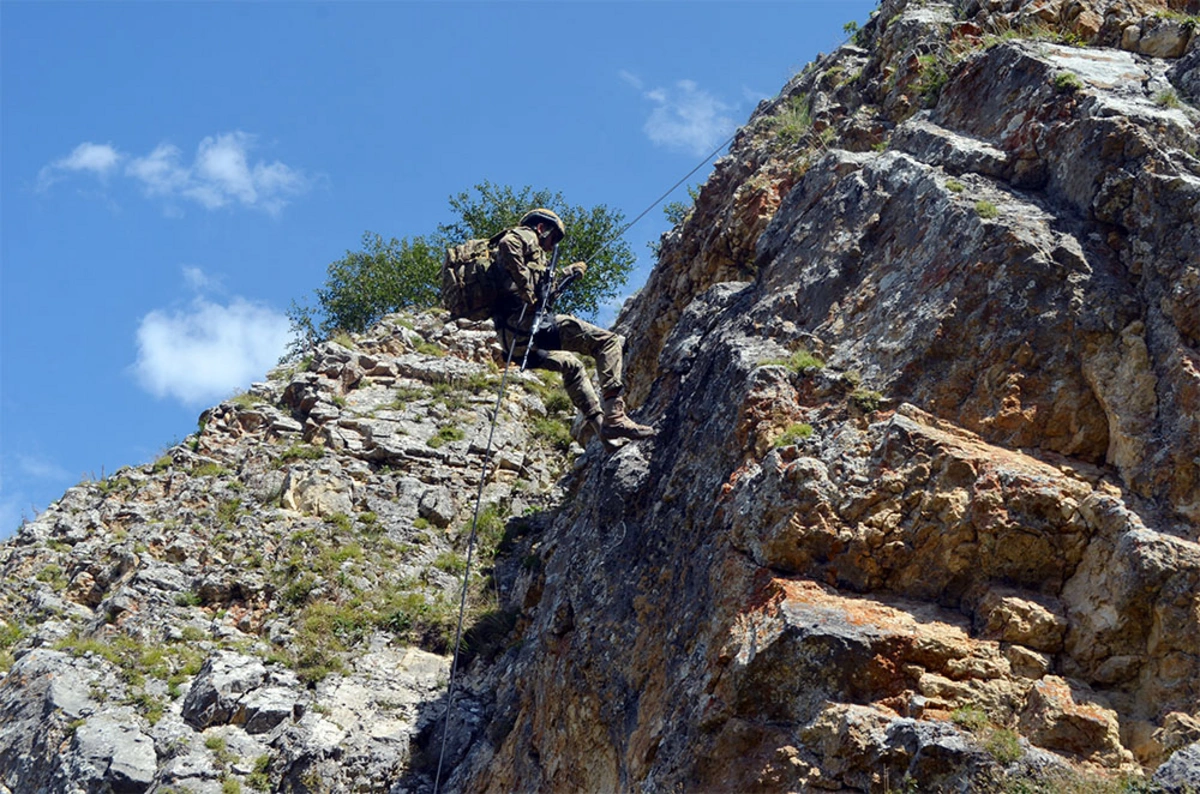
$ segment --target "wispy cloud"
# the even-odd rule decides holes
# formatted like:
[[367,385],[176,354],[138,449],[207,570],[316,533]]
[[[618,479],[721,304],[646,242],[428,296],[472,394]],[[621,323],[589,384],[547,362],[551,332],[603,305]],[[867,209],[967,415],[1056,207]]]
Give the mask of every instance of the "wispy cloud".
[[218,276],[212,276],[199,267],[189,266],[182,266],[181,271],[186,285],[194,292],[201,293],[212,290],[222,291],[222,278]]
[[55,183],[73,173],[88,172],[97,178],[106,179],[125,157],[110,144],[98,144],[90,142],[85,142],[80,144],[69,154],[43,167],[39,172],[37,187],[39,191],[46,191]]
[[206,137],[200,141],[191,162],[186,162],[182,150],[172,143],[162,142],[146,155],[134,157],[121,153],[111,145],[82,144],[69,155],[44,167],[39,174],[38,185],[42,191],[73,173],[86,172],[103,179],[116,172],[122,161],[127,163],[121,174],[139,186],[145,196],[165,200],[168,214],[180,214],[177,202],[193,202],[209,210],[232,206],[260,209],[276,216],[293,198],[309,190],[310,179],[300,170],[279,161],[254,160],[251,155],[257,144],[257,137],[239,130]]
[[138,356],[133,370],[141,386],[156,396],[173,398],[191,408],[226,396],[234,391],[247,386],[276,364],[291,340],[290,324],[286,316],[267,307],[236,296],[225,306],[197,296],[185,310],[154,310],[143,317],[137,331]]
[[730,112],[735,108],[689,80],[681,80],[669,87],[660,87],[644,90],[642,79],[631,73],[622,70],[619,75],[622,80],[642,93],[643,98],[650,102],[653,106],[643,128],[650,140],[658,145],[695,155],[707,154],[736,128],[736,123]]

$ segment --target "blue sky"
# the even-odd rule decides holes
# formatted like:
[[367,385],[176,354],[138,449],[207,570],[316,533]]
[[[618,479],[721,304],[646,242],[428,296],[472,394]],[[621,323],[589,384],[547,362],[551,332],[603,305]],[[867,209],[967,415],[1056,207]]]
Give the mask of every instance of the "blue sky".
[[[793,0],[789,2],[302,2],[0,2],[0,538],[79,481],[150,460],[194,430],[200,411],[260,381],[288,341],[287,307],[322,284],[328,264],[358,246],[364,230],[396,238],[428,233],[449,217],[447,198],[482,181],[560,191],[575,205],[607,204],[633,218],[726,137],[807,62],[842,43],[846,22],[864,23],[877,3],[865,0]],[[640,260],[629,291],[642,284],[653,261],[646,245],[667,227],[657,209],[625,235]]]

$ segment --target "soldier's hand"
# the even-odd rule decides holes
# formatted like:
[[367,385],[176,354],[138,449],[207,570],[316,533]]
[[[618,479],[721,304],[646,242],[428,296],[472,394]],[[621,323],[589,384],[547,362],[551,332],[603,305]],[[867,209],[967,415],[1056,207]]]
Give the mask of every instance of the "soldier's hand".
[[568,278],[578,278],[583,276],[587,270],[587,264],[581,261],[571,264],[563,269],[563,275]]

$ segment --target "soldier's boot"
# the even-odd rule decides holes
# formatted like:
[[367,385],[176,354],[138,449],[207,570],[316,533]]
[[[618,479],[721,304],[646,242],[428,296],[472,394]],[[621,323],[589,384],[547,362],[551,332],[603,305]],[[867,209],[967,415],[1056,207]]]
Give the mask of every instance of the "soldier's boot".
[[626,415],[624,401],[619,393],[605,395],[602,400],[603,415],[603,422],[600,430],[602,438],[610,441],[617,439],[644,439],[654,436],[657,432],[651,427],[637,424]]
[[603,425],[602,415],[598,412],[587,419],[581,413],[577,413],[571,428],[571,436],[579,445],[585,448],[593,438],[599,438],[605,449],[610,452],[620,448],[622,442],[615,442],[605,438],[602,431]]

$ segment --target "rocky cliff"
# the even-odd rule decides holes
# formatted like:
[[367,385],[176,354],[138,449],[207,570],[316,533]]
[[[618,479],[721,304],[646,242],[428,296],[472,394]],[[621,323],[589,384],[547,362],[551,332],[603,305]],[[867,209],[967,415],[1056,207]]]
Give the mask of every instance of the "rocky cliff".
[[319,348],[309,362],[204,415],[202,431],[156,463],[77,487],[1,549],[0,791],[133,790],[427,791],[435,781],[453,791],[1200,791],[1200,5],[1194,0],[887,0],[852,42],[813,63],[753,115],[701,191],[690,216],[664,238],[658,267],[617,323],[627,337],[629,402],[660,434],[607,455],[595,444],[569,463],[561,395],[537,377],[520,376],[500,410],[498,468],[488,480],[462,679],[446,723],[446,651],[497,375],[488,331],[422,317]]

